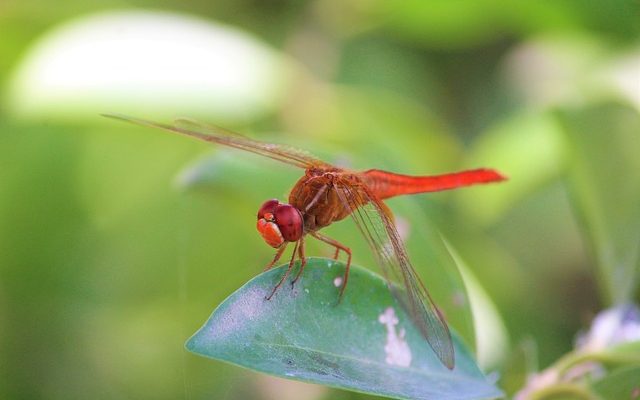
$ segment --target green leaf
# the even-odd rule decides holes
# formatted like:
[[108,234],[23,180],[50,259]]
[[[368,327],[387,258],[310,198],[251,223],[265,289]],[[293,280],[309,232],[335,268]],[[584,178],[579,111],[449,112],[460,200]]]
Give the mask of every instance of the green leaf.
[[504,184],[491,186],[490,190],[483,186],[473,187],[463,191],[455,191],[455,201],[464,210],[465,215],[486,226],[494,223],[501,218],[518,202],[558,175],[561,169],[563,152],[561,134],[558,122],[546,114],[534,113],[516,115],[489,128],[476,142],[472,153],[467,163],[468,168],[483,166],[495,168],[508,176],[509,181]]
[[[206,323],[186,344],[187,349],[195,353],[277,376],[361,392],[403,399],[491,399],[501,397],[501,392],[483,376],[457,334],[453,332],[455,352],[455,369],[449,370],[443,365],[391,295],[382,278],[365,269],[355,266],[351,267],[348,284],[342,301],[338,304],[339,281],[344,273],[344,264],[331,260],[310,257],[299,282],[292,286],[290,277],[269,301],[265,300],[284,272],[284,266],[273,269],[256,277],[234,293],[217,308]],[[384,313],[396,313],[397,324],[379,322]]]
[[640,171],[640,116],[633,108],[618,104],[610,103],[578,110],[566,111],[559,114],[568,142],[569,155],[568,180],[574,206],[585,228],[585,232],[596,261],[602,294],[609,303],[618,304],[630,301],[637,286],[640,267]]
[[635,399],[640,398],[640,366],[636,365],[630,367],[620,368],[615,370],[602,379],[596,382],[593,386],[593,390],[604,400]]

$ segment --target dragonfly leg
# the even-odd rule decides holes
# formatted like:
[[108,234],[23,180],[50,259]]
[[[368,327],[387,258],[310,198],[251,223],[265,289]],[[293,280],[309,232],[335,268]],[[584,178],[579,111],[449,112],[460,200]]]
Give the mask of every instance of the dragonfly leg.
[[321,234],[317,232],[312,232],[311,235],[320,240],[336,248],[336,260],[338,254],[340,250],[344,251],[347,255],[347,261],[343,281],[340,290],[338,302],[339,304],[346,288],[347,284],[348,278],[352,255],[352,253],[350,249],[339,242],[333,239]]
[[301,261],[301,264],[298,272],[295,277],[292,281],[291,283],[292,287],[297,281],[301,275],[303,271],[306,264],[305,250],[304,245],[304,235],[299,241],[298,254]]
[[338,260],[340,251],[340,248],[336,247],[335,253],[333,258],[336,260]]
[[266,297],[266,300],[270,300],[289,275],[291,271],[296,258],[298,247],[298,242],[297,241],[293,251],[292,256],[287,269],[279,281],[273,289],[269,296]]
[[286,241],[277,251],[272,261],[264,268],[263,272],[265,272],[271,269],[278,261],[281,257],[286,248],[288,243]]

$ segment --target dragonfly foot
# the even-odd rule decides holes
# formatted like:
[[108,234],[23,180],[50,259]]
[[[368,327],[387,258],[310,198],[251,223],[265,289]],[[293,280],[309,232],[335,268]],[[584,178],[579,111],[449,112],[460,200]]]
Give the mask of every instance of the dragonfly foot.
[[[289,275],[293,267],[293,266],[298,248],[299,242],[296,242],[296,244],[294,248],[292,256],[287,269],[273,289],[271,293],[264,299],[267,300],[267,301],[271,299],[276,292],[282,285],[283,283]],[[281,253],[280,251],[277,253]]]
[[304,242],[304,237],[302,237],[299,241],[298,253],[301,263],[299,270],[295,277],[291,282],[292,290],[295,284],[301,276],[303,272],[306,262]]
[[287,242],[278,249],[272,261],[264,268],[263,272],[265,272],[269,270],[278,262],[287,246]]

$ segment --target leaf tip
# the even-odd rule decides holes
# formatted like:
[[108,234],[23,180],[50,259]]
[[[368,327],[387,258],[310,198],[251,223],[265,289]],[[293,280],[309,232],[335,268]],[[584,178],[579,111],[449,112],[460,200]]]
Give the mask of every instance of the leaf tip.
[[201,347],[199,338],[200,336],[200,330],[199,330],[191,336],[184,344],[184,348],[188,351],[194,353],[200,354],[201,353],[197,350]]

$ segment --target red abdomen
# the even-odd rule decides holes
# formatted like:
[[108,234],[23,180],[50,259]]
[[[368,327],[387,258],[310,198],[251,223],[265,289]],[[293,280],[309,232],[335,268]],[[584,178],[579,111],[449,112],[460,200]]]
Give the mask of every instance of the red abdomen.
[[368,188],[380,199],[386,199],[394,196],[446,190],[478,184],[496,182],[507,179],[502,175],[493,169],[478,169],[440,175],[430,176],[414,176],[397,174],[380,170],[372,169],[359,174],[360,179],[365,182]]

